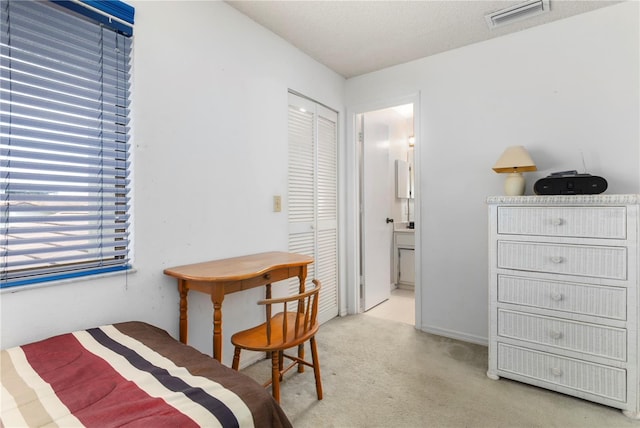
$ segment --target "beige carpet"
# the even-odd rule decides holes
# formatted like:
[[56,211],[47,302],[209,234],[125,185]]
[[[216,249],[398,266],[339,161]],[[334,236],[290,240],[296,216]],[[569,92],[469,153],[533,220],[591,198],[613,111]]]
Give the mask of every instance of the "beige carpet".
[[412,325],[415,325],[415,295],[413,290],[395,288],[397,289],[392,290],[389,299],[367,311],[363,315],[373,316],[377,318],[381,318],[387,320],[392,320],[401,322]]
[[[293,370],[287,374],[281,388],[282,406],[295,427],[510,427],[640,427],[640,421],[634,421],[623,416],[619,410],[505,379],[494,381],[486,377],[487,359],[487,348],[421,332],[406,324],[364,315],[332,319],[322,326],[317,338],[323,379],[324,400],[316,401],[313,372],[308,369],[301,375]],[[262,382],[270,377],[270,364],[266,360],[245,369],[244,373]]]

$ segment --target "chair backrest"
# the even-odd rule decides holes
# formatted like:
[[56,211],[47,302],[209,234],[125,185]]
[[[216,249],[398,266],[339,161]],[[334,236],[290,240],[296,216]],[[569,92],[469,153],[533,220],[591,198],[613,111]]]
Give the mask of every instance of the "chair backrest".
[[[272,344],[272,326],[273,323],[276,328],[281,327],[282,330],[281,335],[284,347],[294,346],[305,341],[314,334],[318,329],[318,306],[319,292],[321,288],[320,280],[314,279],[313,283],[315,287],[302,293],[280,298],[266,299],[258,302],[259,305],[266,305],[266,320],[267,338],[268,344]],[[283,304],[283,311],[272,317],[272,305]],[[281,337],[276,333],[273,337]],[[276,320],[279,322],[275,325]]]

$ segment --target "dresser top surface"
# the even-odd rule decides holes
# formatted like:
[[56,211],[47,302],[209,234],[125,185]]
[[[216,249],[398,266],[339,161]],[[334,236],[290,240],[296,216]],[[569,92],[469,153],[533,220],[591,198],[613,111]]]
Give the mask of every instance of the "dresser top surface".
[[615,204],[619,205],[640,204],[640,194],[599,194],[595,195],[559,195],[529,196],[489,196],[486,201],[489,205],[501,204],[499,205],[574,205],[578,206],[591,205],[610,205]]

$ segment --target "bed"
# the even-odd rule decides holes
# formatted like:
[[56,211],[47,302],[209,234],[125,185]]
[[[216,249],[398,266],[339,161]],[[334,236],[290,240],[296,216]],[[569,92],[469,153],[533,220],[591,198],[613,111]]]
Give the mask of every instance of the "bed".
[[224,366],[212,358],[175,340],[165,331],[143,322],[126,322],[56,336],[37,342],[0,351],[0,380],[1,426],[78,426],[99,427],[122,426],[137,427],[187,427],[191,426],[220,427],[291,427],[291,423],[266,389],[248,377]]

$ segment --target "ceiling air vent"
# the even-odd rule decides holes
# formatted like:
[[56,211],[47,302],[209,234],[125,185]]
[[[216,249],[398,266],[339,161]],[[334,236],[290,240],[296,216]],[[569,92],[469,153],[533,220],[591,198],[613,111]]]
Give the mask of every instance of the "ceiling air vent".
[[490,29],[492,29],[541,14],[550,12],[549,0],[531,0],[485,15],[485,19]]

